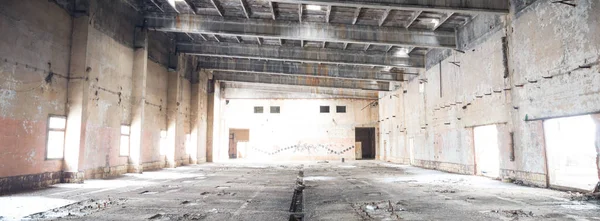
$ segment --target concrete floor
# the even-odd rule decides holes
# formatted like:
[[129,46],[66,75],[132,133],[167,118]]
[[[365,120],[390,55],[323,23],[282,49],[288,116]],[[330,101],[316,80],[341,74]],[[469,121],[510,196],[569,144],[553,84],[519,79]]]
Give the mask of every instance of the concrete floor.
[[202,164],[139,174],[130,174],[110,180],[89,180],[84,184],[60,184],[46,189],[0,197],[0,220],[40,219],[44,220],[62,218],[80,220],[289,220],[289,208],[298,171],[303,169],[305,183],[303,212],[306,220],[600,220],[600,204],[596,201],[583,201],[573,200],[573,194],[552,190],[519,186],[482,177],[459,175],[376,161],[355,161],[351,162],[265,164],[234,162],[230,164]]

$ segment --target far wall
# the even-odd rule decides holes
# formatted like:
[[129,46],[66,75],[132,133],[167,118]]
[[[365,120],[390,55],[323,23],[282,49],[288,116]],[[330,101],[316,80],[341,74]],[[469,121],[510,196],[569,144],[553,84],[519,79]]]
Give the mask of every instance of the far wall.
[[[222,90],[222,97],[219,103],[221,124],[218,135],[220,143],[213,150],[214,161],[228,160],[229,138],[230,129],[249,129],[249,141],[238,146],[238,151],[242,152],[241,157],[253,160],[326,160],[355,159],[355,127],[376,127],[377,108],[370,105],[374,100],[364,99],[244,99],[227,98],[233,93],[252,94],[263,98],[260,91],[226,88]],[[280,106],[280,113],[270,113],[270,106]],[[320,106],[330,106],[330,113],[320,113]],[[346,113],[336,113],[336,106],[346,106]],[[263,113],[254,113],[254,107],[263,107]]]

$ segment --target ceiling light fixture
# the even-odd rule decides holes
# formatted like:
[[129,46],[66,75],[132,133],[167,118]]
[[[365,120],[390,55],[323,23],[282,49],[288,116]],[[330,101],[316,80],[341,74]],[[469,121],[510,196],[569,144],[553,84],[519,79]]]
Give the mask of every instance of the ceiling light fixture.
[[309,10],[316,11],[320,11],[322,7],[319,5],[306,5],[306,9]]

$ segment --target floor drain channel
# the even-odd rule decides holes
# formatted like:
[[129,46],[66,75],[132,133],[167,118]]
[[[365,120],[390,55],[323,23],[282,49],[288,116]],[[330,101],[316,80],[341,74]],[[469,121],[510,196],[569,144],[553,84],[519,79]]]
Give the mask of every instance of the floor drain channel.
[[305,187],[304,182],[304,174],[303,170],[300,170],[297,177],[296,181],[293,195],[292,200],[289,211],[291,213],[290,216],[289,221],[299,221],[303,220],[303,218],[304,214],[302,213],[303,209],[303,191]]

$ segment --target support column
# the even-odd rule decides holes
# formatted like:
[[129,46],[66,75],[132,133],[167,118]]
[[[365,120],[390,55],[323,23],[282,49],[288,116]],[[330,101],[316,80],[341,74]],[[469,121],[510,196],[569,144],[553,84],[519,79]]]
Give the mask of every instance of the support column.
[[143,27],[135,27],[135,45],[133,67],[132,104],[130,141],[128,173],[140,173],[144,170],[141,163],[142,143],[144,131],[146,98],[148,53],[148,45],[147,41],[148,37],[147,29]]
[[173,168],[177,166],[176,157],[176,149],[180,149],[180,135],[182,132],[182,119],[179,108],[180,106],[182,97],[181,82],[182,78],[179,71],[169,71],[168,74],[167,104],[167,138],[166,163],[166,168]]
[[192,129],[191,135],[193,152],[191,157],[192,163],[200,163],[207,162],[207,140],[208,118],[208,100],[207,96],[208,80],[208,73],[203,70],[198,73],[198,82],[194,82],[192,85],[192,108],[191,121]]
[[63,177],[62,182],[70,183],[73,182],[83,182],[84,176],[84,172],[80,169],[83,165],[83,157],[85,145],[85,141],[89,87],[88,77],[91,67],[88,67],[88,53],[89,17],[88,15],[73,18],[72,42],[69,72],[67,116],[67,123],[65,135],[65,141]]
[[211,76],[211,80],[208,81],[207,94],[207,129],[206,134],[207,132],[206,152],[207,162],[214,162],[213,156],[214,146],[215,141],[219,137],[214,137],[215,131],[219,130],[216,128],[217,124],[218,118],[215,118],[215,83]]

